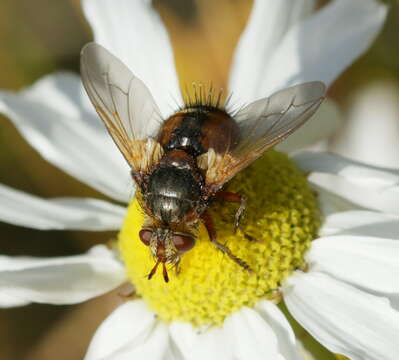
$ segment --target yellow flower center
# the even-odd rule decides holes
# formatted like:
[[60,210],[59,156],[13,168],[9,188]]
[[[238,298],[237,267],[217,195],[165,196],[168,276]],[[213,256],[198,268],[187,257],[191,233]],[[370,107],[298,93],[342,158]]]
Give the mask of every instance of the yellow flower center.
[[136,287],[137,294],[142,297],[161,319],[167,322],[178,320],[192,323],[196,326],[209,324],[216,325],[221,324],[226,316],[244,306],[254,306],[260,299],[273,297],[281,282],[296,269],[304,265],[304,254],[311,242],[316,237],[320,222],[320,215],[315,194],[309,187],[305,176],[286,155],[275,151],[270,151],[250,167],[241,172],[228,184],[226,190],[247,196],[247,206],[238,232],[234,234],[234,215],[238,204],[223,202],[214,203],[210,210],[216,226],[218,240],[229,247],[232,253],[249,264],[254,273],[246,271],[219,250],[210,242],[206,230],[201,223],[195,247],[182,256],[180,271],[177,275],[173,269],[169,269],[170,283],[165,283],[160,270],[150,281],[146,276],[154,265],[154,260],[150,253],[150,249],[141,242],[138,235],[143,222],[142,211],[135,200],[130,204],[124,224],[119,234],[119,248],[127,269],[128,276]]

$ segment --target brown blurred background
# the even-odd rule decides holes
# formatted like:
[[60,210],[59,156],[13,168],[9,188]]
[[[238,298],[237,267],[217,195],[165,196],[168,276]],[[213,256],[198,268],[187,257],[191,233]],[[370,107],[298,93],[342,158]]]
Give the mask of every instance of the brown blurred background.
[[[82,46],[92,39],[91,31],[82,14],[78,0],[0,0],[0,88],[16,90],[31,84],[45,74],[59,70],[78,71],[79,53]],[[159,0],[155,3],[168,27],[173,43],[179,75],[182,83],[198,80],[212,80],[216,86],[225,86],[232,53],[238,37],[245,25],[252,2],[241,0]],[[0,310],[0,360],[17,359],[78,359],[82,358],[91,333],[115,304],[116,296],[110,295],[102,299],[97,299],[82,305],[65,306],[32,305],[21,308]],[[104,198],[99,193],[80,183],[44,161],[22,138],[7,119],[0,116],[0,182],[43,197],[66,196],[83,196]],[[330,91],[330,95],[341,105],[344,113],[348,105],[348,95],[375,80],[386,79],[399,86],[399,49],[398,45],[399,23],[398,4],[394,3],[383,31],[368,53],[359,60],[340,77]],[[55,256],[80,253],[97,243],[104,243],[115,234],[109,233],[38,231],[0,223],[0,253],[10,255]]]

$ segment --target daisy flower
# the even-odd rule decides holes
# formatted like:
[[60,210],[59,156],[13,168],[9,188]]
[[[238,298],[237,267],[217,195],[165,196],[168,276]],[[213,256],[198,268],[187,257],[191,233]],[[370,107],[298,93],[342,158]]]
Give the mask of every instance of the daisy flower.
[[[230,206],[214,206],[218,235],[234,253],[249,263],[254,273],[246,272],[215,249],[202,228],[196,246],[183,257],[179,276],[171,274],[171,281],[166,285],[159,273],[149,282],[145,277],[153,263],[148,249],[139,241],[138,232],[142,224],[142,214],[135,200],[130,201],[131,184],[128,167],[95,115],[76,76],[68,74],[57,74],[46,77],[18,95],[6,92],[0,93],[0,111],[7,115],[26,139],[45,159],[118,202],[130,203],[128,207],[93,199],[59,198],[47,200],[1,185],[0,219],[11,223],[39,229],[119,230],[117,252],[100,245],[81,255],[60,258],[0,257],[0,304],[5,307],[38,302],[56,304],[77,303],[106,292],[129,279],[135,286],[135,295],[111,314],[98,329],[87,352],[86,359],[243,359],[301,359],[292,327],[276,304],[283,300],[291,314],[314,338],[330,350],[357,359],[395,359],[399,349],[396,337],[399,330],[397,263],[399,244],[396,240],[399,226],[399,172],[373,167],[327,153],[301,152],[292,157],[276,151],[270,151],[253,165],[236,176],[228,185],[230,189],[248,195],[248,207],[241,228],[236,235],[232,231]],[[244,103],[269,95],[275,90],[305,81],[320,80],[329,84],[369,46],[384,22],[387,8],[375,0],[334,0],[315,12],[313,0],[297,1],[255,1],[251,16],[234,55],[229,88]],[[123,60],[149,88],[165,118],[172,113],[172,99],[181,100],[171,47],[165,29],[156,12],[145,2],[121,0],[117,7],[107,0],[85,0],[83,5],[97,41]]]

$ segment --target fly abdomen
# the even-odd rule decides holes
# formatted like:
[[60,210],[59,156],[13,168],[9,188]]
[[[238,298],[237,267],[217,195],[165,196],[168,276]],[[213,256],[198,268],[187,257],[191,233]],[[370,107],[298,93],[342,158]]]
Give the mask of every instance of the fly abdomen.
[[206,115],[198,112],[184,114],[178,127],[173,130],[169,140],[165,145],[165,150],[170,151],[177,149],[182,150],[193,156],[198,156],[206,151],[202,148],[201,139],[201,126],[203,122],[203,117],[206,117]]
[[211,148],[218,153],[224,153],[226,150],[234,148],[238,142],[239,136],[239,129],[237,124],[233,118],[224,110],[208,106],[200,106],[198,105],[177,113],[173,115],[165,121],[158,136],[158,142],[162,145],[166,152],[177,150],[182,150],[194,158],[206,152]]

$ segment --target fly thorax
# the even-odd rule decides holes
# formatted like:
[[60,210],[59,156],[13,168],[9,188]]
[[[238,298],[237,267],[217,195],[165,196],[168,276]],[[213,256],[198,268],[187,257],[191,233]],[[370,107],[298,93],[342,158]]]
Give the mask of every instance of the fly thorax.
[[200,186],[193,176],[190,170],[182,169],[172,166],[165,166],[156,169],[150,176],[148,186],[148,190],[145,195],[145,201],[152,213],[154,217],[163,223],[167,224],[179,222],[191,211],[199,204],[201,194],[201,190]]

